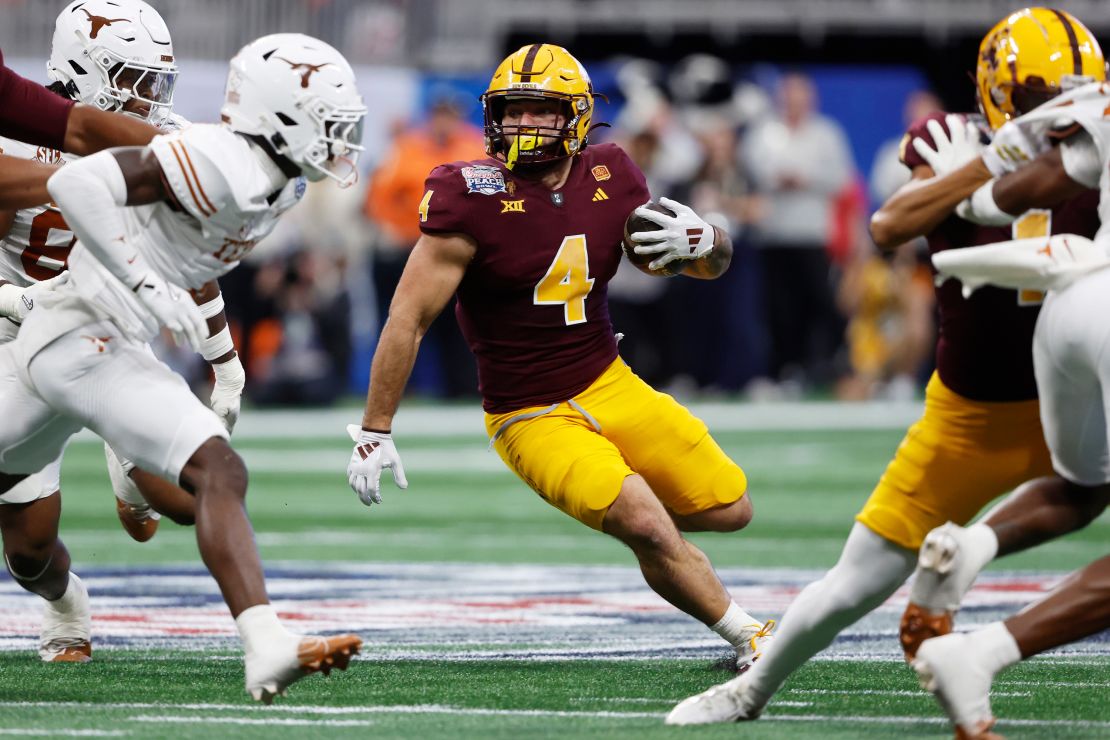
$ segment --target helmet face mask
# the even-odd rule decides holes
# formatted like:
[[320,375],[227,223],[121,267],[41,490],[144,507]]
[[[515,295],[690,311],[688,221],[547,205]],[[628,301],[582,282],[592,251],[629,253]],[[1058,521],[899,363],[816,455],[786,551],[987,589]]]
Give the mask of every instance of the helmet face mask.
[[[159,121],[165,118],[172,109],[173,95],[178,73],[175,69],[171,71],[145,65],[124,59],[106,49],[100,51],[96,58],[98,65],[109,64],[106,73],[108,84],[102,87],[96,105],[106,110],[117,110],[146,120]],[[133,101],[137,102],[138,114],[132,109]]]
[[171,112],[177,73],[169,32],[157,11],[141,0],[77,0],[62,10],[56,22],[50,58],[47,67],[50,78],[62,84],[67,93],[77,101],[108,111],[119,111],[155,123],[163,121]]
[[980,108],[992,129],[997,129],[1007,121],[1040,105],[1063,92],[1087,83],[1106,80],[1106,65],[1101,49],[1090,30],[1067,12],[1033,6],[1011,13],[988,32],[981,43],[976,72],[977,95]]
[[316,181],[331,178],[345,188],[356,181],[366,108],[358,92],[353,71],[340,53],[326,43],[302,34],[273,34],[259,39],[246,46],[232,59],[221,117],[233,130],[243,134],[263,137],[275,152],[296,165],[307,179]]
[[[495,72],[488,89],[481,97],[484,116],[487,155],[504,161],[509,170],[518,167],[551,162],[578,154],[587,144],[594,106],[592,86],[585,70],[577,60],[563,48],[545,44],[534,44],[522,48],[504,60]],[[529,103],[552,103],[557,114],[552,125],[505,123],[505,114],[512,102]],[[536,117],[546,117],[546,112]]]

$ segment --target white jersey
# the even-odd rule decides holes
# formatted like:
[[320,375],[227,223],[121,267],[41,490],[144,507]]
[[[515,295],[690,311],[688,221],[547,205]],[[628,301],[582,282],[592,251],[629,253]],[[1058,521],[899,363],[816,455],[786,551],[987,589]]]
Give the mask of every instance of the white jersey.
[[1030,135],[1036,137],[1065,134],[1078,125],[1084,132],[1064,139],[1061,153],[1066,171],[1076,181],[1100,190],[1099,214],[1101,226],[1094,240],[1098,246],[1110,253],[1110,116],[1110,83],[1094,82],[1064,93],[1013,121]]
[[[258,148],[223,125],[195,125],[154,138],[149,146],[161,165],[165,180],[175,200],[123,209],[130,243],[163,279],[184,289],[195,290],[231,270],[276,224],[280,216],[299,201],[306,187],[302,178],[291,179],[280,189],[274,192],[271,175],[264,169]],[[144,342],[154,338],[159,328],[156,319],[136,297],[130,286],[122,285],[79,241],[70,255],[69,265],[73,287],[97,313],[114,321],[126,333]]]
[[[51,203],[17,211],[8,233],[0,242],[0,278],[22,287],[57,276],[66,266],[69,254],[77,240],[57,207]],[[25,159],[32,159],[48,164],[62,165],[78,160],[79,156],[44,147],[39,147],[0,136],[0,153]],[[159,126],[165,133],[181,130],[190,125],[190,121],[175,113],[171,113]]]
[[[0,278],[21,287],[26,287],[36,282],[54,277],[65,269],[67,259],[76,240],[58,209],[50,204],[17,211],[9,231],[0,243]],[[25,159],[32,159],[48,164],[62,164],[73,161],[78,157],[44,147],[38,147],[14,140],[0,137],[0,153]]]

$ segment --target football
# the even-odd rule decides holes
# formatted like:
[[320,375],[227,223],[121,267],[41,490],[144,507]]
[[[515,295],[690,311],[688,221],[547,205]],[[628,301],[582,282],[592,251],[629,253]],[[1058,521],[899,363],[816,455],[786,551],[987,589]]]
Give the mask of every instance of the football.
[[[658,257],[658,254],[637,254],[634,249],[635,243],[631,240],[630,235],[638,232],[659,230],[660,226],[632,212],[626,221],[622,244],[625,254],[631,263],[643,272],[656,277],[669,277],[677,275],[681,272],[683,265],[682,261],[676,261],[658,270],[649,269],[649,263]],[[654,201],[649,201],[645,206],[650,209],[671,216],[675,215],[672,211]]]

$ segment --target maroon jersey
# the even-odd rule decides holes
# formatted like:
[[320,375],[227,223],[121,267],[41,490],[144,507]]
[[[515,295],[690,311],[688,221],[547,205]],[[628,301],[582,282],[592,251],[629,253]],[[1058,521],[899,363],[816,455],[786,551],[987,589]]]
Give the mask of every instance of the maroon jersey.
[[[990,287],[979,288],[970,298],[963,298],[959,281],[949,280],[936,289],[940,325],[936,351],[937,372],[945,385],[958,394],[972,400],[990,402],[1028,400],[1037,398],[1032,357],[1032,338],[1042,296],[1032,292]],[[949,249],[1059,233],[1073,233],[1093,238],[1098,228],[1098,191],[1092,190],[1051,210],[1032,210],[1008,226],[996,227],[979,226],[952,215],[936,227],[927,237],[930,254]],[[910,169],[926,163],[909,143],[918,137],[933,145],[925,123],[932,118],[944,126],[944,113],[935,113],[912,124],[903,139],[902,160]]]
[[477,242],[477,252],[458,289],[455,311],[460,327],[476,357],[484,408],[494,414],[567,400],[587,388],[618,355],[607,304],[607,285],[621,260],[624,222],[633,210],[650,199],[644,176],[617,145],[593,145],[574,158],[565,186],[556,191],[516,176],[495,159],[445,164],[429,175],[421,208],[421,229],[430,234],[465,233]]
[[20,76],[5,66],[0,51],[0,135],[9,138],[35,145],[58,150],[64,150],[64,140],[70,111],[74,103]]

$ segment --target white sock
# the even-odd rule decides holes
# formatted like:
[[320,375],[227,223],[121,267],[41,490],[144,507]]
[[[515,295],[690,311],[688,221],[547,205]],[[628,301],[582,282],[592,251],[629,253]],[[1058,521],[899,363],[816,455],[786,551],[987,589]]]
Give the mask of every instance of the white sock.
[[1019,662],[1022,658],[1020,649],[1015,639],[1003,622],[994,622],[972,633],[974,638],[970,643],[974,656],[981,665],[989,670],[992,676],[1004,669]]
[[733,601],[729,606],[722,618],[710,628],[728,642],[735,648],[749,652],[748,643],[754,631],[758,631],[762,624],[758,619],[754,618]]
[[975,564],[977,572],[994,559],[997,555],[999,545],[996,533],[989,525],[980,522],[965,528],[965,540],[960,544],[968,561]]
[[792,672],[831,643],[838,633],[884,602],[912,573],[916,564],[916,553],[889,542],[860,523],[855,523],[837,563],[820,581],[809,584],[790,605],[780,622],[770,647],[745,675],[749,680],[748,686],[755,700],[765,704]]
[[79,582],[76,575],[70,571],[66,591],[58,599],[52,600],[46,600],[50,608],[57,613],[66,614],[72,612],[75,606],[79,605],[80,599],[80,586],[74,586],[75,580]]
[[280,623],[275,610],[271,604],[261,604],[249,608],[243,611],[235,620],[238,631],[248,654],[264,650],[268,646],[272,646],[290,638],[292,634]]

